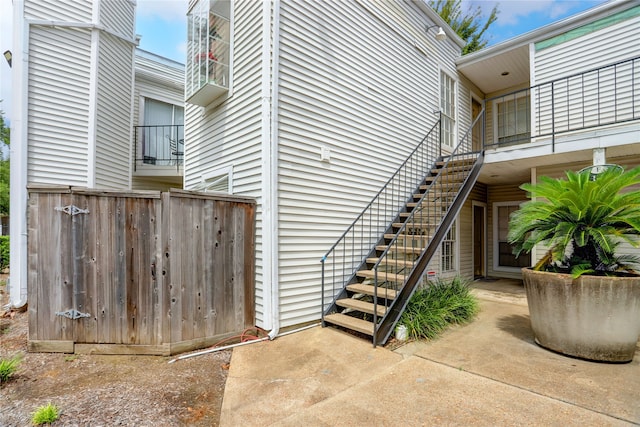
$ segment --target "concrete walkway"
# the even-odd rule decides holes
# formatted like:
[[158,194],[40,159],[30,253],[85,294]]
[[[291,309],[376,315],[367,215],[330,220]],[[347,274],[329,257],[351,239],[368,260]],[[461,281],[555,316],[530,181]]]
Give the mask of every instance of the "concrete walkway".
[[392,351],[381,347],[373,348],[371,343],[332,328],[315,327],[268,342],[262,342],[234,349],[222,407],[220,426],[431,426],[436,425],[485,426],[533,425],[538,426],[608,426],[640,424],[640,348],[631,364],[608,364],[589,362],[559,355],[541,348],[534,343],[521,283],[501,280],[493,282],[476,282],[476,293],[481,300],[481,313],[473,323],[451,329],[435,341],[410,343]]

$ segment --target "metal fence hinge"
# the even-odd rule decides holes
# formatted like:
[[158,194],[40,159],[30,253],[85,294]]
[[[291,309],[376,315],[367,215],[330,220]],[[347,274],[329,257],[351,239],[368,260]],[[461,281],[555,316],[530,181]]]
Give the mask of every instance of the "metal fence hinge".
[[79,214],[89,214],[89,210],[87,209],[81,209],[73,205],[67,205],[69,206],[59,207],[55,207],[56,212],[57,211],[61,211],[68,214],[69,215],[73,216]]
[[55,315],[59,316],[63,316],[68,318],[74,320],[81,318],[86,318],[92,316],[88,313],[83,313],[78,311],[74,309],[70,309],[62,312],[56,312]]

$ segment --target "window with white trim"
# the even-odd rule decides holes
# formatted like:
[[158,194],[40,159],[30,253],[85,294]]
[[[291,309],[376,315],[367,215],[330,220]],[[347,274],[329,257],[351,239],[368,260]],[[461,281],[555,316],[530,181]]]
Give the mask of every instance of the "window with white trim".
[[508,98],[496,104],[496,110],[497,142],[501,144],[507,144],[514,142],[526,140],[530,138],[530,104],[528,95]]
[[457,221],[453,223],[453,224],[445,236],[441,244],[441,273],[453,272],[457,270],[457,259],[456,255],[457,243],[456,237],[457,237],[456,229]]
[[440,107],[442,115],[442,132],[441,139],[444,146],[454,148],[456,121],[456,84],[455,80],[443,71],[441,71],[440,90]]
[[522,253],[517,259],[513,252],[513,246],[507,240],[510,214],[519,209],[520,202],[502,202],[494,204],[494,234],[495,238],[494,261],[494,267],[498,269],[509,270],[509,269],[518,270],[524,267],[529,267],[531,264],[531,255]]

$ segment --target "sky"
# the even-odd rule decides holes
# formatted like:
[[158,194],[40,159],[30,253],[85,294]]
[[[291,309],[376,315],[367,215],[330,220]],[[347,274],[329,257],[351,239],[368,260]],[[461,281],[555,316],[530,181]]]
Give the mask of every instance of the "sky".
[[[490,46],[575,14],[605,2],[605,0],[503,0],[498,2],[491,0],[463,0],[462,5],[463,9],[479,6],[487,16],[497,2],[499,11],[498,19],[490,28],[486,36]],[[136,25],[136,33],[142,36],[139,48],[183,63],[186,52],[186,16],[188,0],[137,0]],[[12,0],[0,0],[0,53],[12,49]],[[4,112],[5,120],[10,122],[12,114],[11,103],[11,71],[5,59],[0,57],[0,109]],[[234,0],[238,1],[261,1],[259,0]],[[330,1],[328,0],[311,0],[315,1]]]

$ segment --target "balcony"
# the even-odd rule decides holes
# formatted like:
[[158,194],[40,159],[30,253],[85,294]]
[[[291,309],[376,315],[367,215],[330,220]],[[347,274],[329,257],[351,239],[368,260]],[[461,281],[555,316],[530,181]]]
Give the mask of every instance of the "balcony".
[[153,125],[149,126],[134,126],[134,139],[136,143],[134,151],[135,165],[135,171],[140,167],[157,166],[171,166],[178,169],[183,165],[184,145],[184,125]]
[[168,179],[182,177],[183,173],[184,145],[184,125],[151,125],[147,126],[134,126],[134,177],[162,178]]
[[620,147],[628,152],[630,146],[640,143],[640,57],[627,60],[485,100],[485,146],[488,163],[533,158],[543,156],[572,153],[605,147]]

